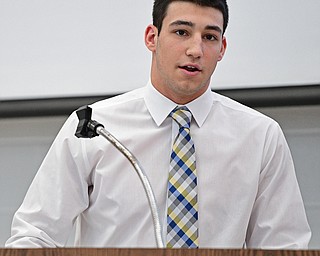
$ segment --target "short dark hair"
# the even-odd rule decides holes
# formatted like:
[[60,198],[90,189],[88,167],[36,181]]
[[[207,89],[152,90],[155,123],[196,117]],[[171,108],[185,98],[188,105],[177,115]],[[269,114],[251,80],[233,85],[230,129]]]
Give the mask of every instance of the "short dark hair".
[[229,15],[228,6],[226,0],[156,0],[154,1],[152,17],[153,15],[153,25],[157,27],[158,31],[159,35],[162,27],[162,24],[164,19],[167,14],[167,11],[169,4],[175,1],[180,1],[193,3],[199,5],[199,6],[212,7],[219,10],[223,15],[224,24],[223,25],[223,33],[225,32],[228,24],[229,19]]

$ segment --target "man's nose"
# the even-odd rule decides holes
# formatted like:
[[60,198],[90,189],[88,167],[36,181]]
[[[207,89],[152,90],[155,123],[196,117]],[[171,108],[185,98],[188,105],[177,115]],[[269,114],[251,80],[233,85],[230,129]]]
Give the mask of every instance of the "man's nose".
[[202,37],[200,36],[195,36],[191,38],[190,39],[186,53],[188,56],[192,56],[194,58],[199,58],[203,56],[203,44]]

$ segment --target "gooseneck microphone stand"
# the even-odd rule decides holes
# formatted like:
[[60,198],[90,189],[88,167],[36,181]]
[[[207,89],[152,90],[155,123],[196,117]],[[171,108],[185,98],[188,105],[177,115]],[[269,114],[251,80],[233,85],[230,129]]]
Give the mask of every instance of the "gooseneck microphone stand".
[[104,137],[122,153],[130,162],[136,171],[139,177],[142,182],[144,188],[149,202],[153,219],[156,240],[158,248],[165,248],[164,244],[163,239],[161,234],[162,230],[160,222],[159,217],[157,206],[153,192],[150,183],[148,179],[135,156],[123,145],[111,134],[105,129],[103,125],[97,122],[98,121],[91,120],[92,110],[89,106],[84,106],[75,111],[79,119],[79,123],[76,131],[75,136],[79,138],[92,138],[100,135]]

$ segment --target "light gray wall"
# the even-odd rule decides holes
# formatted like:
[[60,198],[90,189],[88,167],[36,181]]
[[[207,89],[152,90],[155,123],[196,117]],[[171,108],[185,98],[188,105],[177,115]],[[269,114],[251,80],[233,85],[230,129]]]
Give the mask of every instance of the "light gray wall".
[[[28,187],[51,143],[66,118],[65,116],[62,117],[48,117],[5,119],[0,119],[0,186],[0,248],[4,243],[10,234],[10,228],[12,216],[21,203]],[[297,175],[304,201],[308,217],[313,233],[310,249],[320,249],[320,148],[320,106],[310,106],[308,107],[296,107],[264,108],[258,109],[262,112],[272,117],[278,121],[282,127],[285,133],[295,161]],[[69,244],[73,241],[71,237]]]
[[[144,45],[143,37],[145,28],[151,21],[152,0],[103,1],[99,0],[27,0],[0,0],[0,82],[1,90],[0,99],[102,94],[127,91],[145,85],[149,78],[149,64],[151,55]],[[226,33],[228,44],[226,55],[219,65],[212,81],[212,88],[217,89],[246,87],[309,84],[320,83],[320,29],[319,0],[270,0],[266,1],[248,0],[229,0],[230,23]]]

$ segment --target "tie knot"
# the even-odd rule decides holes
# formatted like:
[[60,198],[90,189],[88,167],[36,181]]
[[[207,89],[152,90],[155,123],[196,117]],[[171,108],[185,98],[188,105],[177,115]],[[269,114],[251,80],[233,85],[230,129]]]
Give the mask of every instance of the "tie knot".
[[185,106],[180,106],[182,107],[176,107],[170,114],[170,115],[178,124],[181,129],[181,127],[185,128],[190,129],[190,127],[191,119],[192,115],[189,109]]

